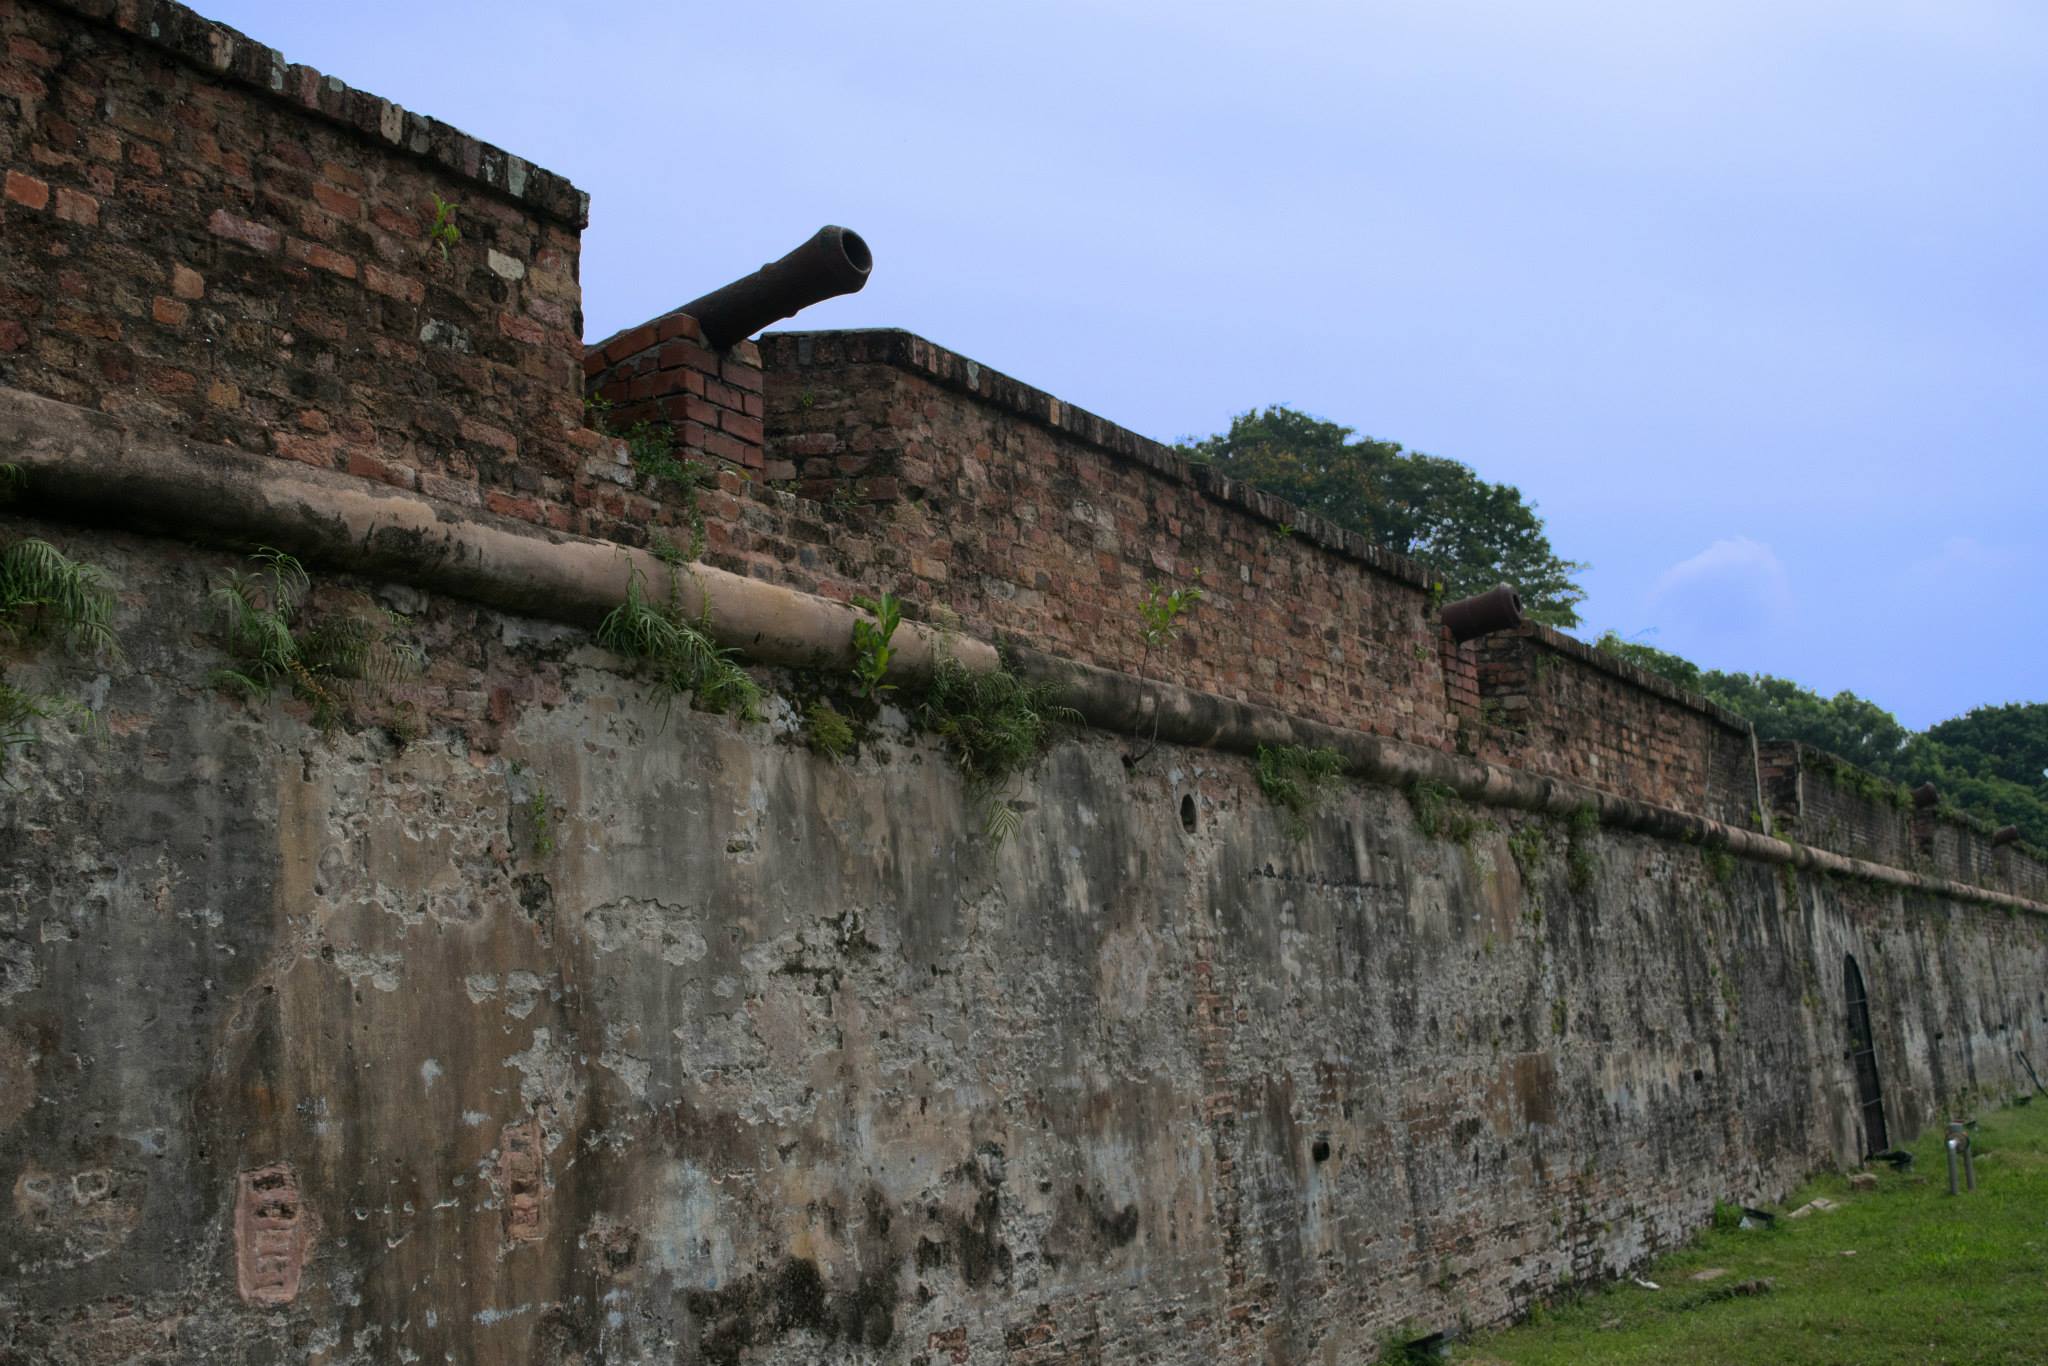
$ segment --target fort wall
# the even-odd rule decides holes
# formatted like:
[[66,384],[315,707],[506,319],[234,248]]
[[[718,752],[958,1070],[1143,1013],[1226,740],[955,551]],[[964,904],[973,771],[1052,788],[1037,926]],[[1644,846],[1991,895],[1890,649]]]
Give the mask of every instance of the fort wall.
[[[0,1291],[0,1361],[1368,1362],[1397,1325],[1452,1331],[1508,1320],[1561,1285],[1621,1273],[1690,1236],[1720,1199],[1764,1202],[1874,1146],[1844,1051],[1848,963],[1869,985],[1889,1141],[2017,1091],[2048,1026],[2048,873],[1941,811],[1915,812],[1832,758],[1755,741],[1740,720],[1544,627],[1452,643],[1425,569],[907,332],[783,333],[714,353],[676,313],[585,348],[574,272],[584,200],[567,182],[163,3],[0,0],[0,461],[23,471],[0,541],[40,535],[107,576],[119,655],[26,639],[0,648],[8,685],[90,706],[102,727],[8,747],[0,803]],[[422,669],[360,690],[334,726],[292,692],[234,696],[216,596],[260,543],[306,559],[305,622],[373,619],[420,651]],[[1019,818],[1002,842],[917,703],[936,656],[991,668],[995,646],[1086,720],[995,797]],[[766,690],[757,721],[693,710],[593,634],[627,583],[676,594]],[[848,696],[850,597],[902,594],[919,630],[885,706]],[[1338,748],[1351,776],[1298,825],[1260,791],[1257,746],[1286,740]],[[1136,611],[1151,583],[1204,588],[1180,640],[1146,649]],[[637,464],[630,427],[666,422],[703,488]],[[805,717],[827,699],[860,722],[849,754],[818,753]],[[437,196],[463,235],[432,235]]]

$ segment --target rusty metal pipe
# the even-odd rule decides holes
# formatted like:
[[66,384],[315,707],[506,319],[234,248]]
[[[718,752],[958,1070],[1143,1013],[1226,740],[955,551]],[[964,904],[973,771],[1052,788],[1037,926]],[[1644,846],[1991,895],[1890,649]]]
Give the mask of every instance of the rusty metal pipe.
[[1522,624],[1523,616],[1519,594],[1508,584],[1500,584],[1486,592],[1446,604],[1441,611],[1441,620],[1459,643],[1495,632],[1513,629]]
[[860,235],[846,228],[828,225],[788,254],[735,281],[681,306],[679,310],[697,320],[709,345],[722,351],[762,328],[825,299],[859,291],[868,280],[872,266],[871,252]]

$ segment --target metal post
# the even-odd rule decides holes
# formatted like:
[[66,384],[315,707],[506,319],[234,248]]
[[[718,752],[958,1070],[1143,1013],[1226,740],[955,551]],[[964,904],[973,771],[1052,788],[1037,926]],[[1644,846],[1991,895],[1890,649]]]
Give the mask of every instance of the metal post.
[[1974,1166],[1969,1133],[1961,1122],[1949,1122],[1946,1144],[1948,1158],[1949,1192],[1952,1196],[1958,1193],[1957,1159],[1959,1154],[1962,1160],[1964,1189],[1974,1192]]

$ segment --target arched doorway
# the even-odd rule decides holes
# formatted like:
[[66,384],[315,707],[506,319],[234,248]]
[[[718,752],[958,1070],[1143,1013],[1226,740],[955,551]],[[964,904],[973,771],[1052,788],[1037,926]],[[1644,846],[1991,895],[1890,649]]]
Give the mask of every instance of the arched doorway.
[[1883,1108],[1881,1087],[1864,981],[1853,955],[1845,956],[1845,992],[1847,999],[1849,1041],[1865,1135],[1865,1156],[1887,1150],[1889,1145]]

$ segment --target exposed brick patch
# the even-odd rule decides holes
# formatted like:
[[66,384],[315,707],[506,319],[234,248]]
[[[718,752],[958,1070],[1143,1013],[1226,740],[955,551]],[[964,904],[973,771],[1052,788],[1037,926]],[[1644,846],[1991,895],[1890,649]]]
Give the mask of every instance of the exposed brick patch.
[[287,255],[291,258],[346,279],[354,279],[358,272],[357,263],[349,257],[317,242],[294,239],[288,244]]
[[316,1223],[304,1206],[297,1176],[290,1164],[276,1163],[238,1174],[234,1220],[237,1291],[245,1303],[267,1306],[287,1305],[297,1297]]
[[98,200],[92,196],[67,188],[56,189],[55,215],[58,219],[78,225],[90,227],[98,225],[100,206]]
[[5,174],[4,189],[5,198],[9,201],[30,209],[39,211],[46,207],[50,198],[50,187],[46,181],[11,170]]
[[208,219],[209,230],[217,236],[237,242],[259,252],[273,252],[279,249],[282,235],[274,228],[253,222],[230,213],[224,209],[218,209]]

